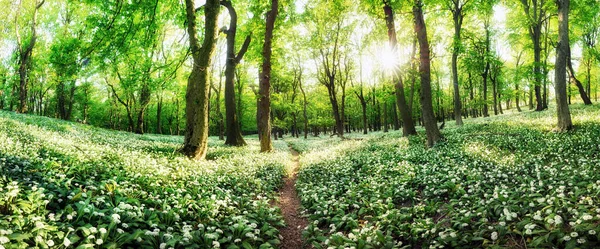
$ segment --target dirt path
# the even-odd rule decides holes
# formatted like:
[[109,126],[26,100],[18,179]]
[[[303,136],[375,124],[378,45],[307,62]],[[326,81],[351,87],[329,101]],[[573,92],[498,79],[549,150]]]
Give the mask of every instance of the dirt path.
[[280,197],[277,204],[280,208],[286,224],[286,227],[279,230],[283,238],[280,247],[282,249],[297,249],[304,248],[302,238],[302,231],[307,226],[308,222],[306,218],[301,217],[300,212],[300,208],[301,204],[295,188],[296,178],[297,172],[300,165],[299,160],[299,153],[290,147],[290,149],[292,156],[292,164],[289,169],[288,176],[284,180],[284,185],[280,192]]

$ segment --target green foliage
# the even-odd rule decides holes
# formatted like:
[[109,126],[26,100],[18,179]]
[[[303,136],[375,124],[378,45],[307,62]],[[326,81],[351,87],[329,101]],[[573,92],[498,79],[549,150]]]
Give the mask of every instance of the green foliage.
[[[425,149],[423,135],[406,139],[399,132],[387,133],[374,133],[360,140],[288,140],[293,146],[304,152],[302,158],[303,167],[299,175],[297,186],[305,212],[311,223],[304,232],[305,238],[317,248],[397,248],[418,246],[464,248],[482,247],[499,248],[531,247],[595,248],[600,244],[599,229],[596,225],[600,217],[598,206],[599,177],[596,167],[600,162],[596,155],[600,130],[597,107],[576,106],[573,110],[575,123],[581,128],[571,133],[552,133],[554,119],[550,114],[530,112],[502,117],[481,119],[467,123],[461,128],[450,126],[445,131],[446,142],[431,149]],[[323,142],[330,145],[324,150]]]
[[196,162],[174,153],[182,142],[180,137],[139,135],[105,130],[51,119],[0,112],[0,138],[3,142],[0,147],[0,244],[3,248],[46,247],[76,247],[117,248],[132,247],[155,248],[164,247],[207,248],[220,246],[226,248],[244,248],[273,247],[279,243],[277,227],[283,224],[278,209],[271,207],[269,201],[273,199],[275,189],[280,186],[288,153],[284,142],[275,142],[276,152],[271,154],[256,154],[259,145],[255,138],[249,140],[250,147],[236,148],[220,146],[218,140],[211,139],[207,162]]

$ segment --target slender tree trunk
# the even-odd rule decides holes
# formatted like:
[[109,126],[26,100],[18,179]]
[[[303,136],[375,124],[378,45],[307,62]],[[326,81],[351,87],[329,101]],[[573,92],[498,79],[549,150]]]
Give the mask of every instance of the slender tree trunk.
[[430,148],[442,139],[442,137],[438,128],[433,109],[431,94],[431,84],[430,55],[430,51],[425,22],[423,18],[422,0],[415,0],[413,8],[414,22],[414,28],[419,42],[420,60],[420,65],[419,69],[421,81],[421,97],[422,115],[427,137],[427,144]]
[[555,89],[557,105],[558,130],[563,131],[572,129],[572,123],[569,108],[566,97],[566,64],[569,57],[569,27],[568,23],[569,13],[569,0],[557,0],[556,2],[558,6],[559,34],[559,40],[557,48],[557,53],[555,65]]
[[532,110],[534,109],[533,100],[534,92],[533,88],[530,88],[529,93],[529,101],[528,106],[529,104],[529,109]]
[[[498,101],[497,97],[498,93],[497,88],[497,79],[494,75],[494,77],[491,77],[492,82],[493,98],[493,103],[494,115],[498,115]],[[493,72],[493,74],[496,74],[498,72]]]
[[163,100],[161,95],[159,93],[158,97],[157,110],[157,116],[156,131],[158,134],[162,134],[162,112]]
[[462,107],[460,99],[458,72],[457,65],[457,61],[460,47],[461,37],[461,29],[463,21],[464,16],[462,11],[463,6],[460,6],[460,1],[456,0],[453,1],[454,5],[453,14],[454,28],[454,41],[452,55],[452,74],[454,95],[454,115],[456,123],[459,127],[463,125],[462,116]]
[[484,58],[485,62],[485,66],[484,71],[482,75],[483,79],[483,88],[482,92],[483,100],[483,114],[484,118],[489,116],[488,111],[488,102],[487,97],[488,87],[487,82],[488,84],[488,78],[490,71],[490,63],[489,59],[485,58],[489,55],[490,51],[490,39],[489,22],[489,18],[485,23],[485,31],[486,35],[485,52]]
[[[540,31],[536,31],[533,36],[534,48],[534,72],[535,84],[534,88],[536,103],[536,111],[543,111],[543,100],[541,94],[542,77],[541,66],[541,58]],[[535,28],[538,29],[540,28]]]
[[522,111],[520,107],[519,96],[520,96],[519,87],[519,76],[520,64],[521,60],[522,52],[518,55],[517,59],[515,73],[514,81],[515,87],[515,101],[518,112],[520,112]]
[[591,98],[591,75],[592,59],[590,55],[589,58],[587,60],[586,70],[587,70],[586,80],[587,84],[586,92],[589,98],[590,96]]
[[260,83],[259,83],[258,126],[261,148],[261,152],[268,152],[272,151],[271,131],[270,114],[270,89],[271,67],[272,42],[274,26],[278,13],[278,0],[271,0],[271,9],[267,12],[266,23],[266,28],[264,42],[262,50],[262,59],[263,59],[259,77]]
[[389,131],[388,124],[388,114],[387,105],[386,101],[383,101],[383,112],[384,128],[384,132],[388,132]]
[[365,102],[363,98],[363,100],[361,100],[362,114],[363,130],[363,134],[368,134],[368,129],[367,112],[367,105],[366,100]]
[[226,139],[225,144],[232,146],[245,146],[246,144],[241,134],[239,119],[236,108],[235,85],[235,73],[236,67],[244,56],[250,42],[250,36],[248,36],[240,50],[236,56],[235,47],[235,41],[237,30],[237,14],[230,1],[226,0],[227,1],[221,1],[221,5],[225,6],[228,9],[230,17],[230,25],[228,30],[224,31],[227,35],[227,56],[225,74],[225,92],[226,126]]
[[[394,73],[394,77],[396,96],[396,104],[399,110],[403,125],[403,135],[408,136],[417,134],[414,123],[412,119],[412,111],[407,104],[405,94],[403,82],[399,69],[396,69],[396,72]],[[394,18],[394,12],[388,0],[383,0],[384,4],[383,8],[384,10],[389,42],[392,49],[394,52],[397,48],[397,41],[395,25]]]
[[393,126],[394,124],[394,130],[399,130],[400,128],[400,124],[398,115],[397,110],[397,106],[394,104],[392,104],[392,108],[393,112],[392,111],[393,117],[393,122],[394,120]]
[[309,130],[308,127],[307,105],[307,100],[305,92],[303,88],[302,81],[302,72],[300,72],[299,79],[298,77],[299,83],[298,81],[299,87],[303,96],[303,109],[304,129],[304,139],[307,139]]
[[573,83],[577,86],[579,93],[585,105],[591,105],[592,103],[588,95],[587,93],[586,95],[585,89],[582,84],[577,78],[571,62],[572,61],[570,47],[568,46],[566,47],[567,51],[567,65],[568,71],[570,74],[570,78]]
[[184,145],[181,152],[191,158],[200,159],[205,159],[208,146],[208,88],[211,62],[215,48],[215,41],[217,34],[217,21],[219,13],[220,4],[219,0],[206,0],[204,7],[204,33],[202,47],[199,43],[196,26],[196,11],[193,0],[186,0],[186,10],[187,28],[189,40],[193,61],[192,71],[188,79],[188,84],[186,92],[186,125],[184,141]]
[[515,85],[515,93],[516,91],[515,98],[516,107],[518,111],[519,112],[521,112],[522,111],[520,107],[519,96],[520,95],[519,90],[519,85],[517,82]]

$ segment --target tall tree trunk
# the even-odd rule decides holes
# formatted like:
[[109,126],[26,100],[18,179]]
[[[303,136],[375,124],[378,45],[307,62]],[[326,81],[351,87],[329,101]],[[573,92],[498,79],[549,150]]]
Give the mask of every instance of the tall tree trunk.
[[149,81],[150,67],[147,72],[145,81],[140,92],[139,103],[139,109],[137,119],[137,124],[135,129],[135,133],[139,134],[143,134],[145,131],[145,125],[144,127],[145,119],[145,112],[150,102],[151,98],[150,86],[149,86],[147,81]]
[[442,139],[442,137],[438,128],[433,109],[432,100],[431,85],[430,54],[430,50],[427,35],[426,27],[424,19],[423,20],[422,0],[415,0],[413,8],[414,22],[414,28],[419,42],[420,60],[420,65],[419,69],[421,81],[421,97],[422,115],[427,137],[427,144],[430,148]]
[[32,19],[31,24],[31,36],[28,43],[25,45],[22,41],[19,32],[18,19],[20,16],[21,2],[20,0],[17,13],[15,16],[15,31],[17,39],[17,47],[19,53],[18,60],[19,90],[19,104],[17,110],[18,113],[24,113],[28,112],[27,100],[28,92],[29,72],[30,62],[32,55],[33,50],[35,46],[37,38],[36,28],[37,22],[37,15],[38,11],[46,1],[44,0],[38,3],[36,0]]
[[271,138],[270,107],[270,89],[271,67],[272,42],[274,26],[278,13],[278,0],[271,0],[271,9],[267,12],[266,19],[266,28],[264,42],[262,50],[262,60],[263,58],[259,79],[259,90],[258,119],[258,126],[261,148],[261,152],[269,152],[273,150]]
[[[498,115],[498,101],[497,94],[498,96],[497,85],[497,79],[495,76],[491,76],[493,77],[490,77],[492,82],[493,99],[493,103],[494,115]],[[494,72],[491,74],[495,74],[498,72]]]
[[[399,110],[403,125],[403,135],[408,136],[417,134],[414,123],[412,119],[412,112],[406,102],[404,87],[402,78],[400,74],[401,73],[399,69],[396,69],[396,72],[394,72],[394,77],[396,96],[396,104]],[[384,5],[383,8],[384,10],[389,42],[391,47],[394,52],[397,48],[397,41],[393,10],[388,0],[383,0]]]
[[368,129],[367,112],[367,105],[366,100],[365,102],[363,98],[363,100],[361,100],[362,114],[363,132],[363,134],[368,134]]
[[227,56],[225,74],[225,92],[226,126],[226,139],[225,144],[232,146],[245,146],[246,144],[241,134],[239,119],[236,108],[235,85],[235,72],[237,64],[240,62],[248,48],[251,36],[247,36],[245,41],[237,55],[235,51],[235,39],[237,31],[237,14],[230,1],[227,0],[220,3],[228,9],[230,17],[230,26],[228,30],[224,31],[227,35]]
[[0,110],[4,110],[5,106],[5,95],[6,95],[4,91],[7,80],[6,73],[3,73],[1,76],[2,80],[2,84],[0,86]]
[[485,31],[486,35],[485,50],[484,58],[485,62],[484,72],[482,73],[483,83],[483,88],[482,92],[483,100],[483,114],[484,118],[489,116],[488,109],[487,97],[488,87],[487,82],[488,84],[488,76],[490,72],[490,62],[487,58],[490,52],[490,45],[491,47],[490,40],[489,20],[488,18],[485,22]]
[[515,75],[514,79],[515,89],[515,101],[518,112],[520,112],[522,111],[520,107],[519,98],[520,95],[519,90],[519,78],[520,80],[519,73],[522,54],[522,52],[521,51],[518,55],[516,63]]
[[199,43],[196,26],[196,11],[193,0],[185,0],[186,8],[187,30],[193,61],[192,71],[188,79],[188,83],[186,93],[186,125],[184,141],[184,147],[181,149],[182,153],[193,159],[204,159],[208,148],[208,89],[210,70],[210,66],[215,48],[215,41],[217,34],[217,21],[219,13],[220,4],[219,0],[206,0],[204,7],[204,33],[202,47]]
[[591,56],[588,56],[587,62],[586,65],[587,74],[586,77],[586,84],[587,82],[586,88],[586,92],[589,98],[590,96],[591,98],[591,74],[592,60]]
[[454,41],[452,55],[452,74],[454,95],[454,115],[456,123],[459,127],[463,125],[462,116],[462,107],[460,99],[458,76],[457,61],[460,48],[461,38],[461,29],[464,17],[463,12],[463,7],[458,0],[453,1],[454,7],[452,10],[454,26]]
[[239,68],[236,72],[236,78],[237,84],[236,82],[237,94],[236,100],[237,102],[237,106],[236,108],[237,112],[237,116],[240,129],[240,131],[242,127],[243,109],[243,96],[244,84],[241,79],[239,72]]
[[566,64],[569,59],[569,26],[568,22],[569,14],[569,0],[557,0],[556,2],[558,6],[559,34],[559,42],[557,48],[557,53],[555,65],[555,89],[557,106],[558,130],[563,131],[572,129],[572,123],[568,103],[567,105],[566,90]]
[[534,89],[536,104],[536,111],[543,111],[543,102],[541,94],[541,84],[542,79],[541,64],[541,46],[540,42],[541,30],[540,24],[535,26],[534,25],[531,35],[533,43],[534,51]]
[[387,102],[385,101],[383,101],[383,114],[384,128],[384,132],[388,132],[389,130],[389,125],[388,127],[389,122],[387,106]]
[[534,92],[533,88],[530,88],[529,93],[529,99],[528,106],[529,104],[529,109],[532,110],[534,109],[533,100]]
[[157,110],[156,116],[157,114],[156,132],[156,133],[160,134],[164,133],[162,131],[162,113],[163,99],[161,95],[159,93],[158,97]]
[[400,124],[397,112],[397,108],[395,104],[392,104],[392,109],[394,130],[399,130],[400,128]]
[[176,128],[175,126],[176,131],[175,133],[178,137],[180,134],[180,109],[179,98],[176,97],[175,99],[176,105],[175,120]]
[[307,100],[305,92],[303,88],[302,77],[302,70],[300,70],[298,80],[299,87],[303,96],[303,109],[304,129],[304,139],[307,139],[309,130],[308,129],[308,125],[307,106]]

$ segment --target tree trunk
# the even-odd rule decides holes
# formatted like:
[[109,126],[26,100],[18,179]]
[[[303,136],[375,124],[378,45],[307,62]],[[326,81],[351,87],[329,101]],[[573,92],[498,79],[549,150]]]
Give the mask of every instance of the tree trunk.
[[159,93],[158,97],[157,110],[157,114],[156,133],[161,134],[162,134],[162,110],[163,100]]
[[[565,48],[567,49],[566,54],[567,52],[567,65],[568,71],[570,75],[571,80],[577,87],[581,97],[585,105],[591,105],[592,103],[588,95],[587,93],[586,95],[585,89],[582,84],[577,78],[571,62],[572,61],[570,47],[568,46]],[[567,4],[567,9],[568,7],[568,2]]]
[[459,87],[458,76],[457,61],[460,47],[461,37],[461,29],[463,21],[464,16],[462,10],[462,6],[460,6],[460,1],[456,0],[453,1],[454,5],[453,14],[454,27],[455,31],[454,36],[454,41],[452,55],[452,73],[454,96],[454,115],[456,123],[459,127],[463,125],[462,116],[462,107],[460,99]]
[[[28,90],[29,72],[30,62],[32,55],[33,50],[35,46],[37,38],[36,28],[37,22],[37,15],[38,11],[42,6],[46,2],[43,0],[39,4],[36,0],[36,2],[31,23],[31,36],[28,43],[26,47],[22,48],[25,44],[21,41],[18,26],[18,17],[20,16],[20,12],[21,6],[17,6],[19,10],[15,17],[15,31],[17,38],[17,43],[19,55],[18,59],[19,89],[19,104],[17,108],[17,113],[24,113],[28,112],[27,100]],[[22,3],[19,1],[19,5]]]
[[[493,76],[489,78],[491,78],[493,91],[493,103],[494,115],[499,115],[498,110],[497,105],[498,107],[498,101],[497,97],[498,93],[497,88],[497,80],[496,76]],[[495,74],[498,72],[494,72],[491,74]],[[495,70],[497,70],[496,68]]]
[[139,110],[137,118],[137,124],[136,128],[135,133],[139,134],[143,134],[145,131],[144,122],[145,124],[145,112],[149,104],[151,99],[151,95],[149,83],[146,81],[149,81],[150,68],[149,67],[146,73],[146,78],[144,83],[140,92],[139,101],[140,101],[139,105]]
[[300,71],[298,81],[299,87],[303,96],[303,108],[304,128],[304,139],[307,139],[309,130],[308,131],[308,126],[307,107],[307,100],[305,92],[303,88],[302,81],[302,71]]
[[568,103],[567,105],[566,90],[566,64],[569,59],[569,27],[568,23],[569,11],[569,0],[557,0],[556,2],[558,6],[559,34],[559,41],[557,47],[557,53],[555,65],[555,89],[557,106],[558,130],[563,131],[572,129],[572,123]]
[[269,152],[273,150],[271,138],[270,107],[270,88],[271,66],[272,42],[274,26],[278,13],[278,0],[271,0],[271,9],[267,12],[266,19],[266,28],[264,42],[262,50],[262,60],[263,58],[259,79],[259,94],[258,115],[258,126],[261,148],[261,152]]
[[[541,87],[542,81],[541,77],[542,75],[541,68],[540,63],[541,65],[541,58],[540,31],[536,31],[533,35],[532,39],[534,43],[534,72],[535,84],[534,88],[536,103],[536,111],[543,111],[543,100],[541,94]],[[539,29],[538,27],[534,29]]]
[[[414,123],[412,119],[412,112],[406,102],[406,100],[403,82],[399,69],[396,69],[394,76],[396,100],[396,104],[399,110],[403,125],[403,135],[408,136],[417,134]],[[393,51],[396,51],[397,47],[397,41],[393,10],[388,1],[384,1],[384,6],[383,6],[388,34],[389,43]]]
[[236,108],[235,85],[235,72],[237,64],[240,62],[248,48],[250,41],[250,36],[248,36],[240,50],[236,56],[235,47],[235,40],[237,29],[237,14],[230,1],[221,1],[221,4],[228,9],[230,17],[230,26],[228,30],[224,31],[227,35],[227,56],[225,74],[225,92],[226,126],[226,139],[225,144],[232,146],[245,146],[246,144],[241,134],[241,132],[238,114]]
[[193,159],[204,159],[206,155],[208,144],[208,88],[211,62],[215,48],[215,41],[217,34],[217,22],[220,5],[219,0],[207,0],[204,9],[205,20],[204,21],[204,33],[202,46],[200,46],[196,30],[196,11],[193,0],[186,0],[186,10],[187,28],[193,63],[192,71],[188,79],[188,83],[186,93],[186,125],[184,141],[184,147],[181,149],[182,153]]
[[395,104],[392,104],[392,108],[393,120],[394,130],[399,130],[400,128],[400,124],[397,112],[397,108]]
[[482,92],[483,100],[483,114],[484,118],[489,116],[488,110],[487,97],[488,87],[487,82],[488,84],[488,78],[490,71],[490,63],[489,59],[485,58],[489,55],[490,51],[490,45],[491,47],[490,40],[489,19],[485,22],[486,43],[485,44],[485,52],[484,56],[485,64],[484,72],[482,73],[483,83],[483,88]]
[[430,56],[430,51],[425,23],[424,18],[423,20],[422,0],[415,0],[415,3],[413,7],[414,23],[414,28],[419,42],[420,60],[420,65],[419,70],[421,81],[421,97],[422,115],[427,137],[427,144],[430,148],[442,139],[442,137],[438,128],[433,109],[431,94],[431,88],[430,81],[431,83]]

